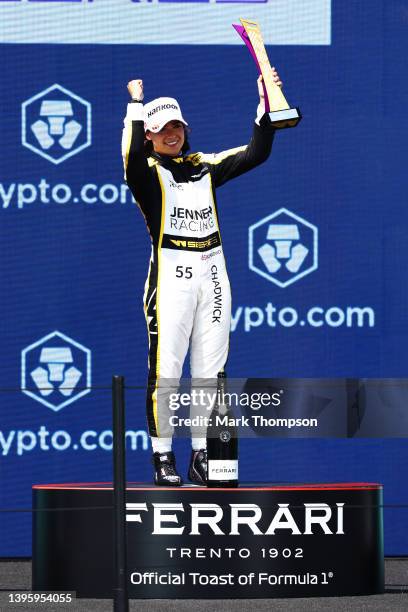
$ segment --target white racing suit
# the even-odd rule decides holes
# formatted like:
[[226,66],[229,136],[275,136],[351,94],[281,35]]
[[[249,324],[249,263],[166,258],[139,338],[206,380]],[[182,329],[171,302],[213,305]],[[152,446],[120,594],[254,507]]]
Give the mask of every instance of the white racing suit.
[[157,437],[164,434],[159,431],[158,398],[158,381],[167,379],[177,386],[189,346],[191,358],[191,375],[193,379],[215,379],[226,363],[228,353],[231,309],[231,293],[222,246],[217,211],[215,189],[266,160],[270,153],[274,132],[263,120],[255,124],[252,138],[248,145],[215,154],[194,153],[174,158],[153,153],[147,159],[144,148],[143,104],[129,103],[122,140],[126,181],[144,216],[152,243],[150,266],[144,294],[144,307],[149,337],[149,369],[146,408],[150,436]]

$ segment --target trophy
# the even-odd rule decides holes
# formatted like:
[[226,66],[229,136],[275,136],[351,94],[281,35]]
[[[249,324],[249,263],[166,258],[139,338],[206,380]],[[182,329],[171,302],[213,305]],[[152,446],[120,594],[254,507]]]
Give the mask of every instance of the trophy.
[[276,85],[273,79],[271,66],[265,48],[260,29],[257,23],[249,20],[240,18],[241,25],[237,25],[233,24],[233,26],[244,41],[250,52],[263,78],[262,82],[265,96],[265,109],[270,121],[271,125],[276,128],[280,128],[295,127],[302,117],[299,108],[290,108],[288,103],[280,87]]

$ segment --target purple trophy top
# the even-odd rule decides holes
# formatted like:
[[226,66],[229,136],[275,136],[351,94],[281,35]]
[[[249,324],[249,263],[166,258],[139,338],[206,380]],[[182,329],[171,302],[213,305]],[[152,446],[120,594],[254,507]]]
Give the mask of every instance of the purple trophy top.
[[[243,40],[251,54],[258,68],[259,74],[261,74],[261,69],[256,55],[251,42],[243,26],[236,24],[231,24]],[[267,113],[270,110],[268,97],[265,86],[264,82],[262,80],[262,84],[265,98],[265,109]]]

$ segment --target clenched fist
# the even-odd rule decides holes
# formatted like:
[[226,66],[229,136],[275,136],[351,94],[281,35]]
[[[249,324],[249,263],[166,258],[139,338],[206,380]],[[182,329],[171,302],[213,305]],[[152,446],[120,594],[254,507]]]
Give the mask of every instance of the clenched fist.
[[142,101],[144,97],[143,88],[143,83],[142,79],[136,79],[132,80],[128,83],[127,88],[132,99],[133,100],[135,100]]

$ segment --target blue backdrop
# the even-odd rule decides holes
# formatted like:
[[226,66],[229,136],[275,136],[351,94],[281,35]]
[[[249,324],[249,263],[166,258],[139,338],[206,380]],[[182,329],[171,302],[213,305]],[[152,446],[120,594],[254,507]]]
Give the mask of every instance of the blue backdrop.
[[[29,508],[32,483],[111,480],[111,404],[109,387],[112,373],[122,373],[133,388],[127,392],[128,480],[151,480],[150,452],[147,443],[143,387],[147,370],[147,340],[142,301],[150,244],[144,222],[124,184],[119,142],[128,96],[125,85],[132,78],[144,78],[146,97],[176,96],[191,127],[191,149],[212,152],[247,143],[257,107],[256,69],[249,54],[234,32],[226,42],[221,38],[233,20],[215,3],[196,14],[191,3],[138,3],[121,0],[105,14],[107,35],[98,20],[93,30],[88,21],[99,2],[23,2],[0,0],[1,107],[0,130],[1,304],[0,508]],[[304,118],[297,128],[277,134],[270,161],[219,190],[219,216],[233,292],[233,327],[227,373],[237,377],[405,377],[408,351],[406,158],[408,87],[406,72],[408,1],[402,0],[338,1],[276,3],[283,19],[274,26],[279,44],[267,44],[271,62],[278,67],[289,103],[300,106]],[[407,504],[408,447],[405,440],[259,440],[241,442],[241,480],[286,481],[372,481],[384,483],[386,504]],[[296,225],[307,254],[299,270],[268,272],[257,251],[266,241],[270,223]],[[0,514],[0,556],[22,556],[31,554],[30,514]],[[407,509],[386,510],[386,554],[408,554]],[[62,36],[69,11],[84,10],[84,27],[69,41]],[[269,9],[269,2],[228,4],[236,19]],[[122,5],[126,20],[132,8],[135,24],[112,33]],[[186,464],[189,451],[187,441],[176,441],[180,465]],[[259,13],[260,24],[270,31],[267,15]],[[192,30],[208,38],[190,42]],[[61,21],[61,41],[55,30],[56,17]]]

